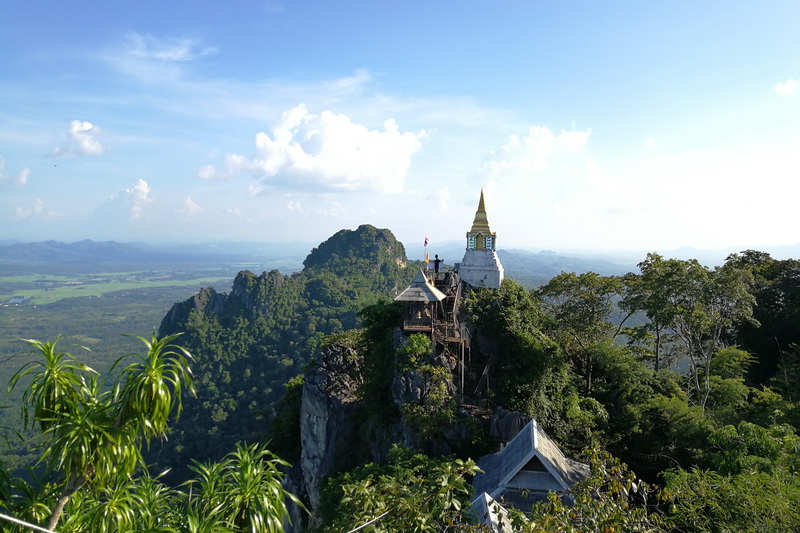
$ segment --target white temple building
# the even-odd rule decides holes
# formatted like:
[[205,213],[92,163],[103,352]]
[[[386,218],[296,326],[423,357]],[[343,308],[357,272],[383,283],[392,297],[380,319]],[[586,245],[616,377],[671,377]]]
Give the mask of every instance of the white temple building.
[[492,232],[489,225],[485,207],[483,190],[481,193],[478,208],[471,229],[466,235],[467,239],[467,248],[462,262],[455,265],[461,280],[477,288],[483,287],[496,289],[500,287],[504,276],[504,271],[496,252],[496,233]]

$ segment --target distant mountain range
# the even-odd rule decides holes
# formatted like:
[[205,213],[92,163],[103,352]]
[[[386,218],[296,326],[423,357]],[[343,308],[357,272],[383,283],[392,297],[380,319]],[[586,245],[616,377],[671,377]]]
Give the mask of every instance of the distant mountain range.
[[[55,241],[0,244],[0,264],[11,265],[39,264],[83,266],[94,265],[181,265],[224,262],[229,265],[241,263],[243,268],[251,268],[252,263],[264,264],[266,268],[276,268],[287,274],[301,270],[305,258],[316,244],[303,242],[287,243],[221,242],[200,244],[180,243],[154,245],[149,243],[81,240],[70,243]],[[498,252],[507,276],[529,287],[538,286],[563,271],[579,273],[593,271],[603,275],[619,275],[638,270],[637,265],[646,255],[623,254],[537,252],[519,249],[502,249]],[[708,266],[721,265],[729,253],[742,251],[733,249],[712,251],[684,248],[671,251],[659,251],[663,256],[685,259],[694,258]],[[431,261],[436,253],[449,265],[460,262],[464,253],[464,245],[455,241],[427,248]],[[800,246],[784,246],[764,249],[778,259],[800,256]],[[409,259],[424,260],[425,250],[423,246],[405,246]]]
[[183,243],[156,245],[144,243],[123,243],[112,241],[99,242],[90,240],[83,240],[78,242],[68,243],[56,241],[48,241],[31,243],[13,243],[0,246],[0,263],[43,263],[75,265],[80,264],[151,264],[202,263],[211,261],[240,262],[247,263],[268,257],[277,260],[285,260],[292,271],[302,269],[302,261],[313,245],[306,243],[219,243],[189,244]]
[[[87,240],[70,243],[54,241],[30,243],[17,243],[0,246],[0,264],[13,265],[38,264],[80,266],[107,266],[122,267],[126,265],[179,265],[221,262],[228,264],[241,263],[244,270],[254,263],[274,265],[285,274],[300,270],[313,245],[305,243],[226,243],[153,245],[144,243],[123,243],[112,241],[99,242]],[[499,254],[506,271],[506,275],[527,286],[538,286],[562,271],[586,272],[591,270],[604,275],[623,274],[635,269],[635,263],[619,264],[604,259],[564,255],[551,252],[533,252],[522,250],[500,250]],[[460,262],[464,252],[463,246],[453,244],[436,249],[447,265]],[[418,258],[407,250],[410,259]]]
[[595,258],[564,255],[546,251],[536,253],[523,250],[499,250],[498,253],[506,276],[529,288],[535,287],[546,283],[552,278],[562,272],[569,272],[582,273],[592,271],[602,275],[621,275],[638,270],[636,263],[626,264],[615,263],[607,260]]

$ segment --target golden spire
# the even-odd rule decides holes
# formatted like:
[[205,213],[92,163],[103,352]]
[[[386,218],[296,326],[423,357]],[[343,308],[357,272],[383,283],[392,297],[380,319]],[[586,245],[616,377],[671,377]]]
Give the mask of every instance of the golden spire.
[[491,234],[484,202],[484,198],[483,189],[481,189],[480,201],[478,206],[470,233],[475,234],[480,233],[487,234]]

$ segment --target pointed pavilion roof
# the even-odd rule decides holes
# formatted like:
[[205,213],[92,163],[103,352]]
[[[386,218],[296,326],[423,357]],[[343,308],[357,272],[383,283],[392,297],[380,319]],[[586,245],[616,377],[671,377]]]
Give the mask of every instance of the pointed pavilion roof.
[[[481,457],[478,461],[478,465],[484,473],[476,476],[472,484],[478,493],[485,492],[494,498],[499,498],[507,488],[515,489],[568,491],[575,483],[587,477],[589,473],[589,466],[567,458],[550,438],[539,427],[536,420],[532,420],[498,453]],[[528,463],[541,465],[546,475],[537,480],[522,473]]]
[[478,234],[477,233],[491,234],[484,202],[484,198],[483,189],[481,189],[481,193],[479,203],[470,233]]
[[422,270],[420,270],[413,280],[411,285],[407,288],[394,299],[396,301],[419,302],[440,302],[446,298],[445,294],[431,284]]

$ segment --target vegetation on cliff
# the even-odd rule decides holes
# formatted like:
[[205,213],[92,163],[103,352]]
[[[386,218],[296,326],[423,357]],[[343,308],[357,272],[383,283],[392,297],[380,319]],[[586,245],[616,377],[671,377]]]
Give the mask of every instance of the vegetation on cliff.
[[181,413],[183,392],[193,393],[188,351],[174,343],[177,335],[162,338],[142,339],[147,349],[144,355],[136,355],[114,375],[109,387],[93,369],[77,361],[71,354],[58,351],[57,342],[29,341],[36,357],[11,379],[11,388],[26,382],[21,411],[25,424],[40,432],[37,438],[40,457],[25,477],[16,477],[0,468],[0,509],[12,514],[17,523],[4,525],[2,531],[19,532],[29,530],[19,520],[62,532],[181,531],[281,532],[288,517],[287,502],[297,500],[282,488],[280,467],[287,465],[260,445],[240,445],[225,458],[214,464],[196,464],[191,468],[197,477],[188,483],[189,491],[171,488],[150,475],[142,456],[143,447],[166,437],[170,415]]
[[[769,320],[761,306],[769,306],[777,321],[789,320],[800,306],[795,286],[787,281],[799,270],[795,261],[780,262],[750,250],[730,257],[725,265],[711,270],[694,261],[673,260],[650,254],[640,266],[641,273],[618,277],[562,274],[537,291],[527,291],[508,279],[498,291],[473,290],[465,306],[473,332],[471,357],[466,389],[478,391],[477,397],[462,396],[464,402],[484,400],[521,411],[536,418],[564,449],[593,464],[593,476],[575,489],[575,505],[568,509],[558,498],[535,506],[530,516],[516,516],[515,531],[595,531],[601,529],[635,531],[781,530],[800,526],[795,504],[800,496],[800,470],[796,461],[798,408],[793,380],[798,368],[795,330],[769,327],[767,333],[784,332],[770,344],[757,338],[760,324]],[[365,378],[365,389],[387,396],[388,375],[408,364],[408,343],[382,348],[376,374]],[[371,318],[367,336],[388,343],[392,317],[377,307],[365,313]],[[372,478],[355,470],[329,487],[341,499]],[[610,457],[584,452],[587,447],[602,447],[625,461],[625,465]],[[383,494],[385,508],[405,505],[410,499],[401,495],[394,499]],[[387,425],[403,422],[408,408],[395,411]],[[787,345],[776,365],[773,345]],[[414,473],[398,472],[387,484]],[[379,329],[375,316],[383,316],[384,330]],[[334,513],[330,527],[345,517]],[[449,421],[440,427],[439,435],[447,431]],[[418,440],[419,449],[433,449]],[[645,478],[644,482],[629,472],[633,471]]]
[[358,312],[366,306],[391,297],[408,284],[414,273],[406,264],[405,250],[389,231],[364,225],[354,230],[341,230],[310,253],[301,272],[286,276],[275,270],[257,275],[248,271],[239,272],[228,295],[206,288],[193,298],[175,305],[161,323],[160,335],[183,332],[182,343],[197,357],[193,367],[198,397],[187,400],[186,413],[174,426],[169,441],[159,448],[157,464],[174,469],[175,478],[188,474],[184,466],[191,460],[217,459],[228,453],[237,441],[253,442],[265,439],[270,429],[274,406],[283,395],[285,383],[302,372],[318,351],[324,336],[359,327]]
[[[403,531],[412,512],[420,530],[475,530],[464,510],[473,459],[493,449],[485,421],[492,410],[503,406],[535,418],[564,451],[592,465],[592,475],[573,491],[573,507],[556,497],[512,518],[517,531],[783,530],[800,528],[800,467],[798,450],[800,350],[796,319],[800,311],[800,262],[749,251],[734,255],[718,268],[648,254],[637,272],[621,277],[563,273],[533,292],[508,279],[499,290],[472,290],[460,310],[472,342],[463,375],[454,380],[457,354],[432,344],[427,336],[401,336],[402,307],[389,299],[414,277],[401,245],[386,231],[366,226],[338,233],[310,253],[303,271],[293,274],[240,272],[229,295],[207,289],[172,308],[161,325],[161,336],[185,331],[179,342],[192,353],[196,398],[182,397],[183,416],[170,428],[150,420],[166,408],[147,411],[118,407],[136,399],[147,403],[136,378],[145,368],[134,366],[106,393],[89,371],[65,356],[53,358],[64,371],[62,384],[77,394],[50,401],[51,389],[34,384],[29,418],[53,440],[47,457],[60,458],[42,486],[81,485],[65,508],[68,517],[89,516],[111,532],[164,526],[161,530],[245,530],[244,512],[221,507],[248,481],[233,472],[262,472],[266,483],[280,480],[283,462],[256,444],[274,438],[271,448],[293,462],[301,463],[300,414],[309,366],[321,348],[355,358],[353,432],[347,443],[346,464],[335,465],[319,506],[313,509],[312,525],[321,530],[351,529],[391,511],[365,531]],[[145,440],[169,432],[169,441],[155,440],[149,451],[159,465],[183,468],[175,479],[193,478],[188,493],[147,476],[108,475],[97,466],[82,470],[67,459],[68,440],[55,438],[68,426],[56,420],[68,413],[83,413],[112,425],[131,420],[134,458]],[[3,472],[0,494],[5,506],[40,523],[58,499],[58,492],[42,492]],[[182,516],[184,526],[126,521],[134,501],[169,502],[162,516]],[[225,486],[215,497],[196,499],[199,492]],[[167,378],[168,390],[175,390],[177,368]],[[79,523],[64,519],[64,531]]]

